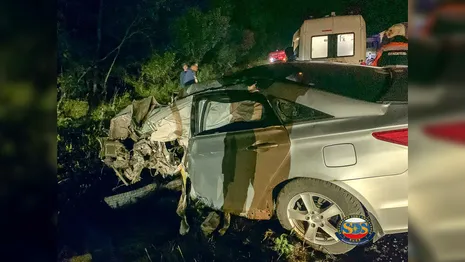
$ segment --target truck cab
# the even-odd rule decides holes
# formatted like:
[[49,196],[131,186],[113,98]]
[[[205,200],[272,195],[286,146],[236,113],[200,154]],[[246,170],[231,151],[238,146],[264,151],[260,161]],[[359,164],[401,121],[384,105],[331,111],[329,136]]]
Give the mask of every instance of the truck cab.
[[336,16],[333,12],[329,17],[305,20],[299,30],[294,33],[292,46],[298,60],[305,61],[313,60],[314,61],[323,61],[338,62],[354,64],[362,64],[366,59],[366,28],[365,21],[361,15],[356,15]]

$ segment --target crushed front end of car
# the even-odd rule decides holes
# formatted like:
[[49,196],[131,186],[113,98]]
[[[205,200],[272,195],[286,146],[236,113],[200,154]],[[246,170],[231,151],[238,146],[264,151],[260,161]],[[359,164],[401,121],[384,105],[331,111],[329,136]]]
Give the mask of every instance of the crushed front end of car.
[[122,183],[129,188],[133,188],[133,185],[141,184],[143,171],[148,171],[152,177],[161,176],[170,181],[170,185],[152,183],[140,188],[104,198],[105,202],[112,208],[116,208],[133,203],[159,188],[178,188],[182,193],[178,206],[177,213],[182,217],[181,234],[185,234],[189,230],[184,214],[187,199],[186,194],[186,174],[184,170],[184,164],[189,133],[191,103],[191,99],[187,98],[174,102],[167,106],[160,105],[153,96],[133,102],[111,119],[108,137],[100,138],[101,151],[100,156],[105,165],[113,169],[115,174]]

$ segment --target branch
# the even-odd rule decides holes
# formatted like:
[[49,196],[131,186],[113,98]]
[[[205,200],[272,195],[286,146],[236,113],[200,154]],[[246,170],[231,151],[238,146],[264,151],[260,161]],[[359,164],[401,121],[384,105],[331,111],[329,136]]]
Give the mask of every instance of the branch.
[[125,34],[119,45],[117,46],[112,50],[103,58],[97,61],[97,62],[101,62],[105,60],[112,55],[112,54],[120,49],[124,42],[138,32],[139,31],[133,32],[130,36],[129,34],[130,30],[134,25],[137,20],[138,20],[139,16],[138,14],[136,17],[126,30]]
[[[139,31],[134,32],[129,35],[130,30],[134,25],[138,18],[138,16],[136,16],[136,17],[129,27],[127,29],[125,35],[119,45],[117,46],[112,50],[104,57],[94,62],[83,72],[79,78],[78,77],[77,83],[79,83],[82,79],[96,64],[104,61],[110,57],[114,52],[118,52],[116,55],[111,67],[113,67],[113,65],[119,53],[121,48],[125,41],[133,36],[138,33],[143,33]],[[150,41],[150,43],[152,47],[152,43]],[[109,77],[107,76],[106,80]],[[105,83],[106,85],[106,81],[105,79]]]
[[117,50],[117,52],[107,73],[104,81],[103,88],[103,92],[106,93],[106,88],[107,82],[115,63],[119,55],[121,48],[127,39],[129,39],[136,34],[141,32],[137,31],[133,32],[129,35],[130,30],[138,19],[138,16],[136,16],[136,17],[129,27],[127,29],[125,35],[120,43],[115,50]]
[[106,93],[106,87],[109,76],[119,55],[121,48],[118,48],[118,52],[116,54],[108,71],[105,78],[103,88],[104,93]]
[[77,83],[79,83],[81,79],[85,76],[90,69],[94,67],[94,64],[93,64],[87,68],[82,75],[78,78]]
[[62,91],[63,92],[60,97],[59,101],[57,103],[57,115],[58,117],[61,113],[61,105],[63,101],[64,97],[65,99],[67,95],[66,92]]

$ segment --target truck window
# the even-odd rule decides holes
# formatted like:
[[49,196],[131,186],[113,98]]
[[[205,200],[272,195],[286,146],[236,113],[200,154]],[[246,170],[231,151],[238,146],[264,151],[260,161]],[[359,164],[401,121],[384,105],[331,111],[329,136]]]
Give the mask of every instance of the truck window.
[[311,57],[312,59],[323,58],[327,58],[328,56],[328,36],[326,35],[324,36],[313,36],[311,39]]
[[340,57],[353,56],[354,54],[354,47],[355,49],[354,40],[354,33],[345,33],[343,34],[338,34],[337,37],[337,56]]
[[355,35],[353,32],[351,33],[333,34],[321,36],[313,36],[311,42],[311,58],[313,59],[330,58],[355,56]]

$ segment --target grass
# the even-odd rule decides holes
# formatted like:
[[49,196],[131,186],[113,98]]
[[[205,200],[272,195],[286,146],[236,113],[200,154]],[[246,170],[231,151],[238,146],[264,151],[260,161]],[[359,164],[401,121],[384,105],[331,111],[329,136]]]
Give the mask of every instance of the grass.
[[286,234],[281,234],[280,236],[274,239],[274,243],[273,250],[274,250],[278,253],[280,257],[283,256],[287,258],[288,257],[291,255],[294,249],[294,247],[288,240],[288,235]]
[[91,262],[92,260],[92,255],[88,253],[83,255],[77,256],[75,256],[69,259],[69,262]]

